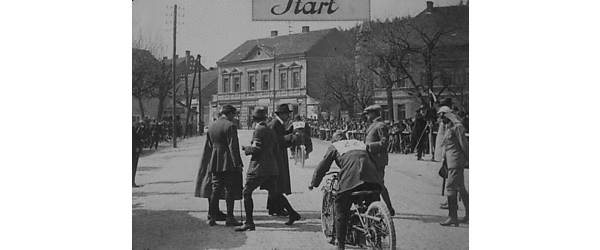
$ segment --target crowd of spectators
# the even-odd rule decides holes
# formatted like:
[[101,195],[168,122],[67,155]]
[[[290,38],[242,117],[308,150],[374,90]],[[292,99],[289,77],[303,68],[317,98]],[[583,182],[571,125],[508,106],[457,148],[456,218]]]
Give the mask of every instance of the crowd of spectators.
[[[142,142],[143,148],[152,148],[157,149],[160,142],[170,141],[173,137],[173,123],[172,119],[168,118],[161,121],[155,119],[151,120],[147,119],[138,121],[133,124],[135,133],[139,136]],[[190,137],[196,133],[193,128],[192,123],[188,123],[187,128],[184,133],[183,125],[181,121],[177,120],[176,123],[176,129],[175,134],[177,138],[182,138]]]

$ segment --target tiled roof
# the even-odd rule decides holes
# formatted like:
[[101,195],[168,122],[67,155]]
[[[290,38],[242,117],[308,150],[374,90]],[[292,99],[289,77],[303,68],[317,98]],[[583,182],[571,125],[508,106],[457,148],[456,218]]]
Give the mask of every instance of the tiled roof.
[[[469,5],[458,5],[454,6],[434,7],[431,13],[425,10],[413,18],[412,18],[411,23],[416,26],[420,27],[420,29],[432,34],[442,28],[454,31],[447,36],[442,37],[440,41],[441,45],[468,45],[469,41]],[[420,38],[416,38],[416,40],[421,40]]]
[[219,59],[218,64],[226,63],[239,62],[243,60],[248,54],[256,48],[262,45],[266,47],[266,53],[271,54],[271,48],[275,49],[276,56],[304,53],[311,49],[311,47],[320,41],[324,37],[333,31],[338,31],[334,28],[330,29],[319,30],[302,33],[280,36],[249,40],[245,42],[220,60]]
[[[185,64],[185,56],[181,57],[178,57],[176,60],[176,65],[178,65],[178,70],[182,70],[182,66],[183,68]],[[194,56],[190,56],[190,62],[189,69],[192,73],[195,68],[195,64],[196,60],[195,60]],[[207,71],[207,70],[201,63],[200,66],[200,72]],[[172,59],[167,59],[165,63],[167,65],[171,65],[172,61]]]

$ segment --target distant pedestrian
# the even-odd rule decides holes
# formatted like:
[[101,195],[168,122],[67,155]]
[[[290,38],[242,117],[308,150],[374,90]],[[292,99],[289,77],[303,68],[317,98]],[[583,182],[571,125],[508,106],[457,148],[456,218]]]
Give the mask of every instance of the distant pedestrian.
[[135,180],[137,169],[140,154],[142,151],[143,144],[135,126],[134,126],[132,130],[132,159],[133,159],[132,163],[133,167],[132,176],[132,187],[140,187],[136,184]]

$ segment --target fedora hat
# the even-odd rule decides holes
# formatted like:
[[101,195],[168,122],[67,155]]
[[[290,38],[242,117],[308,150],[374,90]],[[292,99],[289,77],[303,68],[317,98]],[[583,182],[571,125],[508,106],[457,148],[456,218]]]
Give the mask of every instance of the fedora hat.
[[237,110],[236,108],[229,104],[221,106],[220,111],[221,114],[228,114],[232,113],[235,114]]
[[263,107],[259,107],[255,108],[252,114],[252,117],[262,119],[266,119],[267,117],[267,112],[265,108]]
[[282,104],[277,107],[277,109],[273,112],[278,113],[289,113],[294,111],[290,110],[287,104]]

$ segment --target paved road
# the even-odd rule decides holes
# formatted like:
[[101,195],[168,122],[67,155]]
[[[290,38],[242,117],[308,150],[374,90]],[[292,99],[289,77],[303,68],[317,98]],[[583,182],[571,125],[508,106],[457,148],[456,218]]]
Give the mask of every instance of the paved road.
[[[320,230],[320,213],[321,193],[316,189],[309,192],[307,188],[315,168],[330,143],[314,141],[314,150],[304,169],[291,163],[290,172],[292,179],[292,194],[288,198],[293,207],[305,218],[291,226],[284,226],[286,219],[268,216],[265,209],[266,199],[266,191],[254,191],[256,231],[236,232],[222,223],[210,228],[206,223],[208,200],[193,197],[201,150],[205,141],[205,137],[194,137],[178,143],[178,148],[174,149],[167,143],[160,145],[158,151],[145,152],[140,159],[138,174],[136,182],[144,187],[132,189],[133,249],[275,249],[336,249],[326,242]],[[468,223],[457,228],[442,227],[437,223],[446,219],[447,211],[439,209],[439,204],[445,200],[441,193],[441,180],[437,175],[439,163],[424,161],[416,161],[416,156],[395,154],[390,156],[390,164],[386,170],[386,184],[391,193],[391,198],[397,213],[394,218],[398,239],[398,249],[468,249],[469,239]],[[244,146],[250,141],[251,131],[239,130],[240,142]],[[240,203],[236,202],[236,216],[240,219]],[[459,216],[463,216],[465,210],[460,204]],[[242,155],[245,165],[248,166],[249,158]],[[220,208],[225,212],[225,205],[222,201]],[[469,171],[465,171],[467,181]]]

